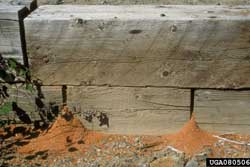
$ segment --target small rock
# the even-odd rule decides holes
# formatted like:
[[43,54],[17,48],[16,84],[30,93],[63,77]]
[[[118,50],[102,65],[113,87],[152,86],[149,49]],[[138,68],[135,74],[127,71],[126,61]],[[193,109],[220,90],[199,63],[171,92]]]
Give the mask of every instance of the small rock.
[[136,137],[134,140],[135,143],[140,143],[141,140],[140,137]]
[[95,162],[90,163],[90,167],[100,167],[99,163],[95,161]]
[[185,165],[178,163],[178,160],[172,157],[164,157],[159,159],[158,159],[154,161],[151,163],[150,162],[150,167],[182,167]]
[[197,161],[202,161],[206,160],[207,157],[208,159],[208,155],[205,151],[204,153],[196,154],[195,157]]
[[152,163],[151,161],[150,167],[183,167],[185,162],[185,154],[182,152],[171,147],[168,147],[160,151],[153,154],[154,159]]
[[147,163],[143,164],[139,164],[138,167],[149,167],[151,166]]
[[147,157],[140,157],[139,159],[138,166],[145,164],[147,164],[147,163],[152,161],[154,159]]
[[118,142],[118,148],[125,148],[130,145],[127,144],[129,143],[124,142],[120,142],[119,144]]
[[199,165],[197,161],[193,158],[192,160],[191,158],[190,162],[189,160],[185,166],[186,167],[198,167]]

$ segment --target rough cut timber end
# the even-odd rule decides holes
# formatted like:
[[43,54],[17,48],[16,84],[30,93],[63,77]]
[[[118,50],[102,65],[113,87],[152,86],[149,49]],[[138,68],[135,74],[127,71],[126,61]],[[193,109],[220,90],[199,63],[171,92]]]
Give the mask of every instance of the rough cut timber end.
[[5,4],[0,3],[0,19],[3,20],[7,20],[18,21],[19,19],[19,15],[27,10],[27,8],[25,6],[21,5],[11,5]]
[[129,86],[168,86],[190,88],[250,88],[250,78],[246,77],[250,72],[249,42],[250,30],[250,6],[184,6],[155,6],[151,5],[119,6],[74,6],[70,5],[54,6],[41,6],[41,7],[25,19],[26,34],[28,54],[30,59],[32,74],[41,79],[47,85],[106,85]]
[[1,28],[0,37],[0,52],[4,57],[13,58],[23,64],[27,61],[26,54],[24,28],[23,19],[29,14],[29,10],[24,6],[18,5],[18,6],[3,4],[0,3],[0,24]]
[[24,6],[31,12],[37,8],[37,0],[0,0],[0,3],[3,4],[15,6]]

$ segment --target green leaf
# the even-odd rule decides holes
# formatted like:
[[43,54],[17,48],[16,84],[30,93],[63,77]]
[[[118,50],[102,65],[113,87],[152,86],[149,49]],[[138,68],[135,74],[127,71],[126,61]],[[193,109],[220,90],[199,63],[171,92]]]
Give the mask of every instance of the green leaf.
[[18,75],[24,78],[26,77],[27,70],[25,69],[20,69],[19,74]]
[[10,112],[11,110],[12,112],[12,102],[8,102],[4,103],[1,107],[0,105],[0,116],[2,114],[6,114]]
[[9,60],[8,58],[8,63],[10,67],[10,68],[15,69],[16,69],[17,65],[17,64],[15,60],[10,58]]
[[31,92],[35,91],[34,90],[33,84],[29,83],[27,83],[26,86],[26,90],[27,90]]
[[30,71],[28,69],[26,72],[27,77],[28,76],[30,76]]

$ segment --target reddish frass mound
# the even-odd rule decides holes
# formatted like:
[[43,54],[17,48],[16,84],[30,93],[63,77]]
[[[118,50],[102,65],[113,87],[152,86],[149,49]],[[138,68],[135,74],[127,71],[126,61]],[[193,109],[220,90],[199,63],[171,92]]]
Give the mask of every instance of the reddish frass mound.
[[85,144],[90,144],[97,141],[99,139],[104,135],[88,131],[82,124],[79,119],[75,118],[72,113],[67,111],[63,115],[58,117],[54,124],[45,132],[36,138],[30,141],[30,143],[22,147],[18,150],[21,153],[28,153],[42,151],[59,152],[66,152],[72,150],[79,150],[83,147],[79,147]]
[[207,146],[213,146],[213,145],[217,140],[216,138],[212,136],[213,135],[209,133],[200,129],[195,120],[194,116],[193,116],[190,121],[185,124],[184,126],[178,133],[170,135],[166,135],[165,137],[170,145],[190,155],[192,155],[201,151]]

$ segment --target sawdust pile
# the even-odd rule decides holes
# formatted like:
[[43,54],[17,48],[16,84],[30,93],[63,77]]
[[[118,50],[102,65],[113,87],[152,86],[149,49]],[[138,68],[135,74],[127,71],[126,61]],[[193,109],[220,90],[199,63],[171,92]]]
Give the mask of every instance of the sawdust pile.
[[46,151],[58,153],[71,152],[78,150],[85,150],[81,147],[84,145],[84,146],[100,141],[104,135],[100,133],[96,133],[88,130],[84,127],[78,118],[74,117],[72,113],[66,108],[63,112],[64,113],[63,115],[58,117],[57,119],[48,130],[44,132],[39,136],[38,137],[31,140],[30,143],[22,147],[17,151],[20,153],[29,153],[42,151]]
[[217,138],[213,137],[213,135],[207,132],[200,129],[195,120],[195,119],[194,115],[184,126],[178,133],[170,135],[166,135],[163,137],[167,140],[168,144],[190,155],[192,155],[201,151],[206,147],[213,147],[214,143],[215,143],[219,140]]

